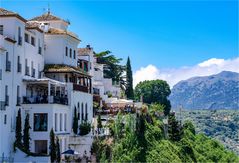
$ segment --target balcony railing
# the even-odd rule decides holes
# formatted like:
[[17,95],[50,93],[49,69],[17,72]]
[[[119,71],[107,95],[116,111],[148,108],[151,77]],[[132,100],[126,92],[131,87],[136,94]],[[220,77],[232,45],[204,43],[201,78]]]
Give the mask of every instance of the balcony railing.
[[36,78],[35,77],[35,70],[36,69],[32,68],[32,77]]
[[7,95],[5,95],[5,106],[9,106],[9,96]]
[[28,66],[26,66],[25,69],[25,75],[30,76],[30,70]]
[[6,61],[6,71],[9,71],[10,73],[11,69],[11,62],[10,61]]
[[89,90],[87,86],[83,86],[78,84],[73,84],[73,90],[77,91],[86,92],[84,93],[89,93]]
[[17,70],[17,72],[21,72],[22,70],[22,64],[18,63]]
[[38,96],[28,97],[24,96],[23,99],[23,104],[49,104],[47,103],[52,104],[59,104],[68,105],[68,98],[66,97],[51,96],[47,97],[49,96]]
[[21,97],[17,97],[17,101],[16,105],[19,106],[21,105]]

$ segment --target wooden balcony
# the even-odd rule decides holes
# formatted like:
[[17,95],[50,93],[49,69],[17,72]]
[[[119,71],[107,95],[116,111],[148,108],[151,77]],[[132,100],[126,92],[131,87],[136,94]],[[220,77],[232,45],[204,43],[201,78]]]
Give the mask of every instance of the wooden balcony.
[[75,91],[79,91],[87,93],[91,93],[90,92],[87,86],[83,86],[78,84],[73,84],[73,90]]

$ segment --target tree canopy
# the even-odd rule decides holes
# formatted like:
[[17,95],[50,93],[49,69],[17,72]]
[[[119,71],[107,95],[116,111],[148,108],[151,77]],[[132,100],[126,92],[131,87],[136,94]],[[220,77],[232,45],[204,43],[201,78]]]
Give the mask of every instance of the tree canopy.
[[155,103],[159,103],[163,105],[164,105],[164,114],[167,115],[169,114],[171,107],[170,100],[169,102],[168,97],[170,94],[171,93],[170,88],[167,82],[162,80],[152,80],[148,81],[143,81],[136,85],[135,90],[135,96],[136,100],[140,100],[142,95],[143,101],[145,103],[149,103],[147,104]]
[[121,88],[125,90],[126,86],[124,71],[125,73],[125,66],[121,65],[120,63],[122,60],[122,58],[118,58],[114,55],[111,54],[111,51],[107,50],[108,51],[99,52],[101,53],[96,53],[95,55],[97,58],[97,62],[105,65],[104,68],[104,77],[107,78],[112,78],[112,81],[120,84]]

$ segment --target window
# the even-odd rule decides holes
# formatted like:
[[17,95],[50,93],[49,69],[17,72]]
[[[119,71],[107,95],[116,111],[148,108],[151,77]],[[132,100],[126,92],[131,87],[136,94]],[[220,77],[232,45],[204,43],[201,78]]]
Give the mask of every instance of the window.
[[29,35],[25,33],[25,42],[29,43]]
[[0,69],[0,80],[2,80],[2,69]]
[[66,73],[65,77],[65,81],[67,84],[68,80],[68,75]]
[[25,75],[29,76],[30,75],[30,71],[28,65],[28,61],[29,60],[25,59]]
[[21,33],[21,29],[22,28],[18,27],[18,45],[22,45],[22,40]]
[[31,45],[35,46],[35,38],[33,37],[31,37]]
[[8,90],[8,85],[6,85],[5,88],[5,105],[8,106],[9,105],[9,101]]
[[4,29],[3,25],[0,25],[0,34],[3,35],[3,29]]
[[6,71],[10,72],[11,70],[11,62],[9,60],[9,54],[10,53],[6,52]]
[[47,140],[36,140],[34,141],[35,143],[35,153],[43,154],[47,154],[47,150],[48,148],[47,144]]
[[81,120],[84,120],[84,106],[82,102],[81,109]]
[[62,118],[62,114],[60,112],[60,131],[62,131],[62,120],[63,122]]
[[20,86],[18,84],[17,89],[17,103],[16,103],[18,107],[20,105],[21,101],[21,99],[19,95],[20,95]]
[[4,118],[4,124],[7,124],[7,115],[5,113]]
[[67,114],[64,114],[64,129],[66,132],[67,128]]
[[42,52],[41,44],[40,43],[40,39],[38,39],[38,54],[41,54]]
[[70,58],[72,58],[72,49],[70,49]]
[[55,113],[55,131],[57,131],[58,130],[57,125],[58,124],[57,119],[57,113]]
[[85,105],[85,120],[88,121],[88,116],[87,103]]
[[76,51],[74,49],[74,55],[73,53],[74,57],[73,55],[74,59],[76,59]]
[[48,116],[47,113],[35,113],[34,116],[34,131],[47,131],[48,120]]
[[65,55],[68,56],[68,47],[66,47],[65,50]]
[[21,72],[21,65],[20,60],[20,56],[18,56],[17,59],[17,72]]

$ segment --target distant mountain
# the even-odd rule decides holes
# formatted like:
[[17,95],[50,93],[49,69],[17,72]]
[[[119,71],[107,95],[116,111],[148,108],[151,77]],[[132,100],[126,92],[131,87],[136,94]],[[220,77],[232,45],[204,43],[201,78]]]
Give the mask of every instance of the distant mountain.
[[239,109],[239,73],[227,71],[223,71],[221,73],[214,75],[202,77],[194,77],[187,80],[183,80],[178,83],[173,87],[172,92],[169,98],[171,102],[172,109],[178,109],[181,104],[184,109]]

